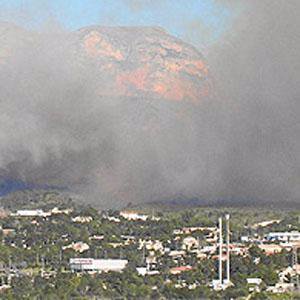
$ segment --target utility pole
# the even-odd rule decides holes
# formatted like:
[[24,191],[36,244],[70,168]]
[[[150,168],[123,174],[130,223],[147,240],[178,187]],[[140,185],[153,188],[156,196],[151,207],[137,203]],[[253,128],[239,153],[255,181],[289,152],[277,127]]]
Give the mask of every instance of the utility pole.
[[220,286],[223,282],[222,273],[222,268],[223,266],[222,262],[223,246],[223,241],[222,224],[222,219],[220,216],[219,221],[219,278]]

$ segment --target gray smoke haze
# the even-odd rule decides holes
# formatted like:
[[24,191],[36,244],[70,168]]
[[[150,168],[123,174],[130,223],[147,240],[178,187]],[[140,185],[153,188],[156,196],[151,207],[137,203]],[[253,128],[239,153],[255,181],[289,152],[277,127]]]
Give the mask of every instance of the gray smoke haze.
[[[300,23],[298,13],[300,9],[300,2],[296,0],[286,1],[253,0],[255,1],[240,1],[239,5],[243,4],[243,12],[220,42],[210,52],[208,56],[212,71],[215,76],[219,96],[227,101],[232,108],[230,134],[227,138],[229,147],[225,150],[229,153],[223,169],[226,194],[249,199],[257,199],[261,201],[276,201],[288,205],[291,200],[299,204],[300,190],[300,104],[299,100],[300,92],[299,76],[300,72],[300,37],[299,33]],[[234,9],[236,1],[223,1]]]
[[[0,165],[3,178],[13,178],[32,183],[67,187],[83,195],[86,200],[102,207],[113,207],[122,206],[129,202],[135,203],[179,197],[196,197],[207,200],[230,199],[237,201],[255,201],[288,203],[299,202],[300,191],[299,122],[300,107],[299,102],[300,89],[299,78],[299,21],[297,16],[300,6],[299,1],[245,1],[243,11],[223,38],[206,51],[214,81],[215,91],[213,96],[196,105],[184,101],[176,103],[144,97],[99,96],[99,81],[102,87],[110,84],[110,79],[101,74],[93,65],[87,65],[83,57],[78,59],[76,37],[60,29],[33,33],[7,24],[0,24],[0,35],[11,47],[5,52],[14,54],[1,66],[0,111]],[[227,1],[229,6],[235,6],[234,1]]]

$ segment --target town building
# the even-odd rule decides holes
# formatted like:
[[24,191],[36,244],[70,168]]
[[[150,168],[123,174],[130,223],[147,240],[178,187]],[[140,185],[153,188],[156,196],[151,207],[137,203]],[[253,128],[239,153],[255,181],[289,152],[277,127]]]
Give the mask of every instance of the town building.
[[300,232],[296,231],[291,231],[293,232],[271,232],[267,234],[266,238],[270,241],[286,242],[295,241],[300,241]]
[[138,220],[142,221],[146,221],[148,219],[148,215],[140,214],[134,211],[121,211],[120,214],[120,216],[130,221],[138,221]]
[[81,253],[90,249],[89,245],[87,243],[81,242],[72,242],[72,243],[66,246],[62,247],[63,250],[70,249],[72,249],[77,252]]
[[259,244],[258,246],[261,250],[265,252],[266,255],[274,255],[274,254],[282,252],[283,248],[283,247],[277,244]]
[[128,260],[122,259],[103,259],[83,258],[71,258],[69,262],[70,267],[72,272],[94,271],[99,272],[107,272],[111,271],[120,272],[125,268],[128,263]]
[[264,281],[260,278],[248,278],[246,279],[247,283],[248,289],[250,292],[260,292],[261,290],[261,286],[263,282]]
[[34,210],[17,210],[17,212],[16,213],[12,213],[11,216],[26,217],[45,217],[51,215],[51,213],[44,212],[44,211],[40,209],[36,209]]
[[182,266],[174,267],[170,269],[170,274],[175,275],[182,274],[180,273],[190,271],[194,268],[193,267],[188,265],[186,266]]
[[77,216],[73,218],[72,217],[72,221],[78,223],[88,223],[92,221],[94,219],[90,216]]

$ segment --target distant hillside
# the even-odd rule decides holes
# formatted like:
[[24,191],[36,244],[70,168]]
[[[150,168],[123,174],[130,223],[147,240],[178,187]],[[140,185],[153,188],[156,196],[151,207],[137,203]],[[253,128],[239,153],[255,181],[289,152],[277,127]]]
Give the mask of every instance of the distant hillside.
[[297,209],[300,209],[300,203],[296,202],[281,203],[275,202],[271,203],[262,201],[245,201],[245,199],[237,200],[239,199],[223,199],[212,201],[202,199],[194,198],[189,199],[180,198],[168,199],[159,201],[155,201],[141,204],[132,204],[127,207],[134,209],[139,209],[144,210],[153,209],[157,211],[161,210],[168,211],[177,211],[185,209],[202,207],[213,208],[229,208],[227,207],[243,209],[241,208],[249,209],[253,208],[257,209],[283,210],[288,211]]
[[56,206],[59,207],[73,207],[77,205],[76,201],[78,197],[69,193],[56,190],[45,190],[37,189],[39,190],[31,189],[26,189],[28,190],[17,191],[9,194],[0,198],[0,206],[4,208],[9,210],[24,209],[33,209],[37,208],[44,209],[52,208]]

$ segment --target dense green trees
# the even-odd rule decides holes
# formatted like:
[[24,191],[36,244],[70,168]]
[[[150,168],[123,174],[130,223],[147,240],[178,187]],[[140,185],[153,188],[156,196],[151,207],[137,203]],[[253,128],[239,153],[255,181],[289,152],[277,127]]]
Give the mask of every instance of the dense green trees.
[[[89,299],[93,297],[104,298],[131,299],[171,299],[200,299],[228,299],[241,297],[249,294],[245,278],[252,277],[258,277],[263,279],[265,285],[272,285],[278,281],[278,271],[288,266],[291,260],[291,253],[284,251],[275,255],[267,256],[256,246],[252,246],[249,250],[250,255],[245,257],[232,255],[232,279],[235,286],[222,292],[214,292],[209,286],[212,280],[217,278],[217,261],[211,258],[199,260],[195,253],[189,252],[177,262],[171,259],[168,253],[162,254],[155,252],[158,264],[156,268],[161,274],[150,276],[139,276],[135,268],[145,263],[144,256],[149,255],[150,251],[146,249],[144,253],[139,248],[139,240],[158,240],[162,242],[164,247],[180,251],[185,234],[176,236],[173,231],[182,227],[199,226],[216,226],[219,214],[231,213],[232,241],[239,241],[242,234],[252,234],[255,230],[251,227],[254,223],[271,218],[278,218],[284,221],[255,231],[261,234],[274,230],[299,229],[298,215],[294,213],[230,209],[204,209],[198,208],[180,211],[161,212],[157,213],[161,218],[159,222],[150,220],[133,222],[124,219],[114,211],[100,213],[92,207],[80,207],[74,205],[74,210],[71,215],[57,215],[46,218],[37,217],[33,218],[15,218],[9,217],[0,220],[0,225],[6,228],[15,228],[15,234],[0,237],[0,260],[7,270],[8,266],[15,268],[18,275],[12,278],[12,288],[0,295],[8,299]],[[125,258],[129,260],[128,268],[122,273],[92,274],[76,274],[70,273],[68,262],[70,257],[94,257]],[[78,253],[71,249],[61,250],[65,246],[77,241],[87,242],[91,249],[82,253]],[[177,275],[170,275],[170,268],[180,265],[193,265],[193,270]],[[55,194],[47,193],[41,198],[37,197],[36,201],[30,204],[39,203],[46,200],[56,204]],[[197,231],[187,235],[193,235],[204,246],[208,244],[205,239],[206,232]],[[92,221],[84,224],[73,222],[72,217],[79,216],[92,216]],[[113,248],[111,243],[123,243],[127,236],[134,236],[135,242]],[[269,295],[264,292],[260,294],[252,294],[251,299],[268,299]],[[107,214],[121,218],[121,223],[112,222],[106,219]],[[94,235],[99,236],[103,235],[103,239],[92,239]],[[48,208],[54,207],[46,203],[43,207]],[[20,203],[24,204],[21,198]],[[73,205],[70,201],[68,205]]]

